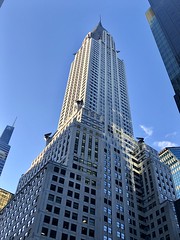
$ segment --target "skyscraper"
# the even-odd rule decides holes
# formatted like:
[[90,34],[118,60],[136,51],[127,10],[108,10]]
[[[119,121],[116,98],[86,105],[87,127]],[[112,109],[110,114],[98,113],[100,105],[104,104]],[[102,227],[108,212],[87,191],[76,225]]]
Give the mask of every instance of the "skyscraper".
[[179,29],[180,21],[180,4],[179,0],[174,0],[170,1],[166,0],[149,0],[151,7],[147,12],[146,15],[149,23],[157,45],[163,60],[165,66],[173,87],[175,93],[174,98],[176,102],[179,112],[180,110],[180,33]]
[[2,134],[0,138],[0,176],[2,173],[2,171],[6,160],[9,152],[10,148],[9,142],[11,137],[14,130],[14,127],[12,126],[6,126],[6,127]]
[[177,196],[180,200],[180,147],[168,147],[164,149],[159,153],[160,159],[160,161],[164,163],[170,167],[173,178],[175,184],[175,188],[177,193]]
[[5,0],[0,0],[0,7],[1,7],[4,1]]
[[[14,198],[1,213],[0,226],[0,240],[33,239],[83,240],[88,239],[104,240],[127,239],[134,240],[166,237],[166,239],[178,239],[180,233],[173,202],[176,198],[171,174],[169,168],[164,164],[160,162],[156,151],[144,143],[143,139],[134,140],[133,135],[124,64],[118,57],[113,38],[100,22],[96,28],[85,37],[81,47],[76,54],[71,67],[60,118],[57,130],[53,135],[45,134],[46,146],[33,162],[28,170],[20,179]],[[167,184],[163,185],[166,180]]]

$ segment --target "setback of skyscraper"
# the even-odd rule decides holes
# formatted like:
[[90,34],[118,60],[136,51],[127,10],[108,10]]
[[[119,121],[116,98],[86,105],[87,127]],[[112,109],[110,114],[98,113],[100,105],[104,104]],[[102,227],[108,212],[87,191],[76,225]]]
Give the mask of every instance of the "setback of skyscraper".
[[170,0],[172,1],[164,0],[149,0],[151,7],[147,12],[146,15],[149,23],[157,45],[159,50],[165,66],[175,93],[174,98],[176,102],[179,112],[180,110],[180,33],[179,29],[180,23],[180,0]]
[[54,135],[46,134],[46,146],[33,162],[31,166],[20,179],[14,198],[1,213],[0,232],[0,239],[16,240],[29,239],[33,240],[46,239],[71,240],[83,240],[87,239],[106,240],[124,239],[133,240],[149,239],[168,240],[179,239],[180,230],[174,205],[176,195],[170,170],[165,164],[160,162],[156,151],[145,144],[143,138],[136,141],[133,137],[133,131],[128,96],[124,63],[119,57],[112,37],[99,21],[98,26],[86,36],[72,63],[60,118],[57,130]]

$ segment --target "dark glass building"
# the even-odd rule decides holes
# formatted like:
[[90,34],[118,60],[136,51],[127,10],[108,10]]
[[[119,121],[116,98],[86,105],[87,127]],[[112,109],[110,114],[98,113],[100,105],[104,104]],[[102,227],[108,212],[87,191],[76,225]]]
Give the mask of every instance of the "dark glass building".
[[2,173],[2,171],[6,160],[9,152],[10,148],[9,142],[13,132],[14,128],[13,126],[6,126],[6,127],[2,134],[0,138],[0,176]]
[[149,23],[157,45],[159,49],[161,55],[165,66],[174,89],[175,93],[174,97],[179,111],[180,111],[180,0],[149,0],[151,7],[147,12],[146,15]]

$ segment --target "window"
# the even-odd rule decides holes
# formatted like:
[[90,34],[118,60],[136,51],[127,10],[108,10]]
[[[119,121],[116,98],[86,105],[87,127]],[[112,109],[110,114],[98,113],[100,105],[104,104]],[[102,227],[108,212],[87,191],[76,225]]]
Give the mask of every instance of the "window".
[[89,189],[90,188],[86,187],[84,189],[85,192],[89,193]]
[[59,214],[60,212],[60,208],[56,207],[54,207],[54,212],[55,214]]
[[52,181],[53,181],[57,182],[58,178],[57,176],[53,175],[52,177]]
[[74,182],[70,181],[69,182],[69,186],[72,187],[74,186]]
[[89,197],[88,196],[84,196],[84,202],[89,202]]
[[61,198],[61,197],[56,196],[56,203],[59,203],[60,204],[62,199]]
[[96,215],[95,214],[95,209],[94,208],[90,208],[90,214]]
[[48,235],[48,228],[42,227],[41,234],[41,235],[46,236]]
[[70,190],[69,189],[67,195],[71,197],[73,196],[73,192]]
[[88,213],[88,207],[87,206],[83,206],[83,211]]
[[52,230],[50,232],[50,237],[55,239],[56,237],[56,231]]
[[70,200],[66,200],[66,206],[71,207],[72,202]]
[[87,235],[87,228],[83,227],[82,226],[81,232],[82,234]]
[[78,214],[76,213],[72,213],[72,219],[77,220],[78,218]]
[[91,193],[92,195],[96,195],[96,190],[92,189],[91,188]]
[[74,202],[73,204],[73,208],[76,209],[80,208],[79,207],[79,203]]
[[79,195],[80,197],[79,193],[75,192],[74,194],[74,198],[79,199]]
[[89,224],[93,226],[95,226],[95,219],[90,218],[89,220]]
[[95,199],[91,198],[91,204],[95,205]]
[[59,173],[59,168],[58,167],[54,167],[54,172]]
[[48,196],[48,200],[53,201],[54,201],[54,195],[50,194]]
[[57,218],[53,218],[52,221],[52,225],[58,226],[58,219]]
[[80,190],[80,184],[76,183],[75,186],[76,189]]
[[68,218],[70,218],[70,211],[66,210],[65,209],[65,213],[64,216]]
[[62,194],[63,192],[63,188],[62,187],[58,187],[57,192]]
[[50,190],[55,191],[56,191],[56,187],[53,183],[52,185],[51,183]]
[[74,236],[70,236],[70,240],[76,240],[76,237]]
[[75,232],[76,232],[77,225],[73,224],[71,224],[71,230]]
[[61,174],[64,175],[66,174],[66,170],[65,169],[61,169]]
[[90,237],[94,237],[94,230],[90,229],[89,229],[89,235]]
[[61,240],[68,240],[68,235],[64,233],[62,233],[62,235]]
[[74,178],[73,179],[75,178],[75,174],[71,172],[70,174],[70,178]]
[[52,205],[47,204],[46,209],[48,212],[52,212]]
[[64,184],[64,179],[60,177],[59,179],[59,183]]
[[50,216],[45,215],[44,218],[44,222],[49,224],[50,220]]
[[68,229],[69,229],[69,222],[64,221],[63,224],[63,228]]
[[76,180],[81,181],[81,177],[82,176],[78,175],[76,176]]

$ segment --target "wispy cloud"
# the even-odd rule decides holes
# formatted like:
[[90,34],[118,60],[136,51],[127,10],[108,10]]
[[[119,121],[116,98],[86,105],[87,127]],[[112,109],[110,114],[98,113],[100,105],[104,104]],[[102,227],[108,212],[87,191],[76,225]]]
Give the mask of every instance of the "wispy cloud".
[[157,141],[153,143],[155,144],[154,145],[160,148],[160,149],[164,149],[166,147],[174,147],[178,145],[174,143],[169,141]]
[[167,138],[172,137],[177,135],[177,132],[171,132],[173,133],[169,133],[164,136]]
[[151,127],[147,127],[143,125],[140,125],[140,128],[144,131],[147,136],[145,137],[150,137],[153,133],[153,128]]

